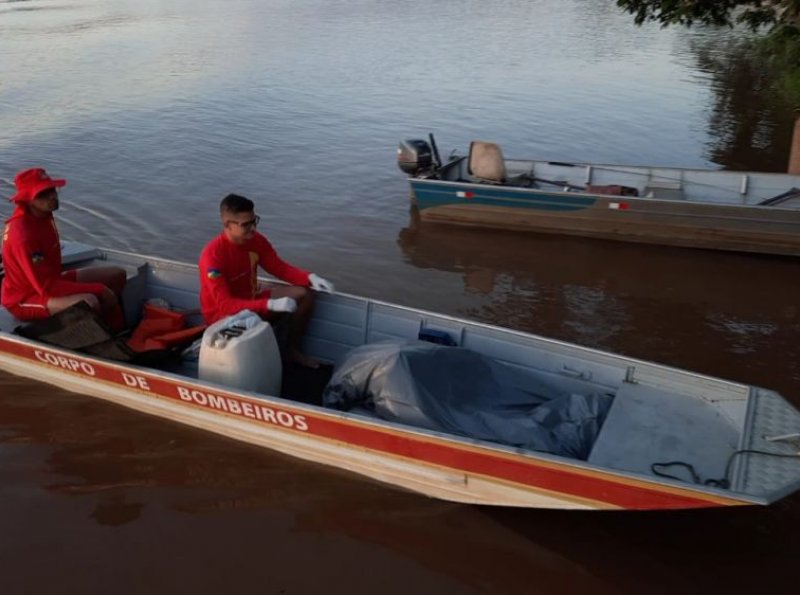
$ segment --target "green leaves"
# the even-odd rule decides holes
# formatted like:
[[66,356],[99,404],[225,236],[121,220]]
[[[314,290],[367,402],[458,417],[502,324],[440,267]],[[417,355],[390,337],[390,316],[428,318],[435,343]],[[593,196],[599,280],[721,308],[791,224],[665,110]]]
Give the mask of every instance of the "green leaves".
[[633,15],[636,23],[640,25],[646,22],[659,22],[663,26],[674,25],[691,26],[697,24],[724,26],[731,26],[741,24],[755,31],[764,27],[772,28],[782,24],[797,24],[800,17],[800,0],[617,0],[617,5]]

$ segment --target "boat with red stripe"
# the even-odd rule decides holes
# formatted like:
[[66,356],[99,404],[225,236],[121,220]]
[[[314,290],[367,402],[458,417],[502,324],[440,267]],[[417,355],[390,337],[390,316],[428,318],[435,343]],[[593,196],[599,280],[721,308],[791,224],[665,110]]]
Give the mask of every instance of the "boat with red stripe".
[[[158,367],[113,361],[29,339],[13,332],[20,323],[0,312],[0,369],[304,459],[339,468],[424,495],[464,503],[519,507],[609,510],[659,510],[768,504],[800,489],[800,412],[784,398],[768,389],[740,384],[498,327],[344,294],[321,295],[304,343],[305,352],[338,368],[355,348],[388,340],[411,341],[437,333],[454,338],[454,348],[470,350],[510,368],[536,374],[569,393],[602,391],[613,398],[586,458],[575,458],[387,420],[364,408],[332,409],[317,395],[268,394],[201,379],[196,360]],[[126,316],[132,320],[145,302],[157,297],[189,312],[197,306],[197,269],[192,265],[68,243],[63,256],[69,266],[120,265],[130,272],[125,296]]]

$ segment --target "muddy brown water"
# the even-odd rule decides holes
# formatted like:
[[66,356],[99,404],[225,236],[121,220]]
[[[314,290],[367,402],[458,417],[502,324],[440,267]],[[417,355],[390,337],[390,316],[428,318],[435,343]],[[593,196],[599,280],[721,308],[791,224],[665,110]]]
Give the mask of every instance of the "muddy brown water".
[[[218,228],[215,211],[222,195],[233,190],[255,198],[265,231],[286,259],[329,278],[343,291],[506,326],[717,376],[773,388],[800,406],[800,264],[797,260],[421,225],[409,208],[407,183],[393,162],[397,140],[435,133],[443,154],[476,138],[498,141],[508,156],[580,161],[781,171],[786,163],[792,113],[761,91],[763,80],[729,44],[738,36],[726,30],[637,28],[608,0],[406,1],[224,0],[0,0],[0,179],[8,180],[22,167],[40,165],[69,180],[57,218],[64,238],[191,262]],[[582,513],[481,508],[436,501],[345,473],[231,441],[26,379],[0,373],[0,593],[585,593],[747,593],[790,589],[796,581],[800,504],[796,495],[767,508],[661,513]],[[0,181],[0,197],[11,191]]]

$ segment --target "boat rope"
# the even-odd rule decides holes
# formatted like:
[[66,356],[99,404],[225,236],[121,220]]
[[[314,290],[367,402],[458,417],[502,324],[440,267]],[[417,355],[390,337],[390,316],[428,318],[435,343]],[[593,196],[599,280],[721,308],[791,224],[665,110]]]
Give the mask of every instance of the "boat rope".
[[681,461],[674,461],[659,463],[653,463],[651,466],[652,473],[658,476],[673,479],[680,481],[687,481],[683,478],[662,471],[659,469],[674,466],[684,467],[689,473],[694,483],[711,487],[716,487],[724,489],[730,489],[730,475],[733,462],[737,456],[744,454],[754,454],[784,458],[794,458],[800,460],[800,453],[788,454],[765,451],[751,449],[735,450],[730,456],[726,465],[724,477],[720,479],[709,478],[702,480],[692,464]]

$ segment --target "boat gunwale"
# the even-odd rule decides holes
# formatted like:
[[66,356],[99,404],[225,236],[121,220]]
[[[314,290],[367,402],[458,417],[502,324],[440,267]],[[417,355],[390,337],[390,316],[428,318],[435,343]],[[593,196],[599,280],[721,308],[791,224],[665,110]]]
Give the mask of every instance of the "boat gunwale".
[[[566,167],[602,169],[618,173],[640,174],[656,172],[687,172],[703,174],[721,174],[732,177],[736,176],[761,177],[785,177],[796,178],[800,184],[800,175],[791,173],[778,171],[772,172],[767,171],[714,169],[706,167],[693,166],[687,167],[645,164],[639,165],[628,165],[617,163],[571,161],[551,159],[523,158],[512,156],[503,155],[504,166],[510,162],[519,163],[547,165],[557,167]],[[450,156],[450,160],[439,168],[439,171],[454,163],[462,163],[468,159],[469,155],[461,155],[454,151]]]
[[[614,202],[636,202],[646,204],[661,203],[665,204],[692,205],[704,207],[734,208],[762,212],[800,213],[800,207],[794,208],[788,208],[777,205],[767,205],[705,201],[690,198],[676,199],[640,196],[622,196],[574,191],[567,192],[554,190],[545,190],[537,188],[527,188],[503,184],[472,182],[457,180],[446,180],[430,178],[418,178],[413,176],[408,178],[411,184],[452,185],[477,189],[495,189],[539,196],[566,196],[578,198],[590,198],[598,200],[606,200]],[[694,216],[738,220],[738,218],[729,216],[705,214],[700,213]],[[679,213],[660,213],[647,211],[647,215],[678,216],[687,216]],[[435,205],[440,206],[460,205],[469,206],[469,203],[451,203],[447,205]],[[597,205],[593,204],[584,206],[584,209],[591,209]]]
[[[335,297],[343,297],[357,301],[400,310],[414,315],[427,316],[445,320],[452,323],[469,325],[492,332],[500,332],[521,339],[533,340],[541,344],[553,346],[563,350],[591,355],[606,360],[594,362],[612,365],[622,364],[620,368],[627,369],[632,365],[639,365],[700,380],[709,381],[723,388],[741,390],[751,389],[752,385],[708,375],[693,371],[610,352],[536,334],[458,317],[417,308],[337,291]],[[198,266],[187,263],[110,249],[98,248],[101,253],[115,254],[131,259],[145,258],[142,264],[154,261],[172,266],[179,270],[197,272]],[[260,276],[259,280],[273,281],[273,278]],[[322,299],[327,299],[323,294]]]

